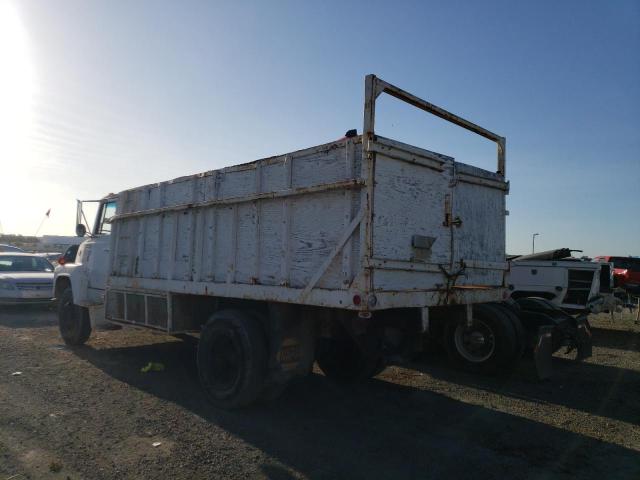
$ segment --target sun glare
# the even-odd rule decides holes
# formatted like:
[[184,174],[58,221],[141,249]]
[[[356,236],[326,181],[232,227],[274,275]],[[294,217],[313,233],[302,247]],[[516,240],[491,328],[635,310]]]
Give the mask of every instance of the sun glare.
[[30,137],[33,121],[32,105],[34,100],[35,88],[34,71],[30,56],[27,34],[15,5],[6,0],[0,0],[0,178],[11,180],[3,181],[0,190],[0,221],[5,231],[19,223],[19,214],[15,208],[15,201],[29,193],[22,190],[28,183],[28,170],[31,162]]
[[0,1],[0,151],[3,167],[10,163],[23,161],[27,151],[29,130],[31,126],[32,105],[34,90],[34,74],[28,49],[27,36],[15,6],[7,1]]

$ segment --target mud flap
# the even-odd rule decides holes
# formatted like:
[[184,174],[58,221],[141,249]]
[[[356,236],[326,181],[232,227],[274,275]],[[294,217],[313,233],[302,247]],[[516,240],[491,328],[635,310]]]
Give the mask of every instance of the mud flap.
[[552,365],[553,343],[552,341],[554,326],[541,326],[538,331],[538,335],[534,349],[534,358],[538,377],[542,380],[551,377],[553,372]]
[[578,317],[576,320],[576,336],[575,340],[576,344],[577,354],[576,360],[582,360],[592,356],[592,335],[586,321],[586,317]]

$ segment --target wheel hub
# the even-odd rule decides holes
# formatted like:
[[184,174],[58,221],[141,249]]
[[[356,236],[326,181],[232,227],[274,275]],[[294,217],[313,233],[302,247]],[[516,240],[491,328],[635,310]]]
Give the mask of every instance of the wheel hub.
[[485,344],[485,339],[484,335],[480,332],[476,331],[474,331],[469,334],[468,335],[468,340],[471,345],[477,346],[481,346]]
[[486,361],[493,355],[495,348],[495,337],[492,329],[486,323],[481,320],[473,318],[471,325],[461,323],[456,328],[454,335],[454,344],[459,354],[468,361],[475,363],[481,363]]
[[233,335],[223,334],[215,338],[212,344],[212,355],[211,359],[212,363],[211,369],[212,375],[212,387],[220,393],[228,394],[234,390],[241,376],[241,368],[242,356],[236,339]]

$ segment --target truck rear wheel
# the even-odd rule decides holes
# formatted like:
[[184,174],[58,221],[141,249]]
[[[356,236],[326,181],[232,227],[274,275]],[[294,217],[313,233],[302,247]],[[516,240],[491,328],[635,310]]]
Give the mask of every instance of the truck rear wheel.
[[351,382],[363,380],[376,376],[384,370],[386,366],[380,350],[377,346],[378,340],[374,337],[363,337],[362,341],[370,344],[370,349],[358,344],[345,330],[339,337],[325,338],[320,338],[317,343],[316,350],[316,361],[324,374],[328,377],[339,382]]
[[71,287],[67,287],[61,296],[58,306],[58,311],[59,331],[65,343],[72,346],[76,346],[84,344],[90,336],[92,330],[88,310],[84,307],[82,307],[73,303],[73,295]]
[[214,314],[203,328],[198,345],[197,354],[197,364],[200,381],[212,403],[221,408],[230,409],[246,406],[258,399],[263,389],[267,369],[268,357],[266,341],[257,319],[239,310],[223,310]]
[[[473,316],[471,325],[467,325],[466,319],[447,322],[444,333],[445,337],[445,346],[451,360],[457,365],[469,371],[484,373],[496,373],[513,368],[521,356],[524,345],[510,312],[496,304],[479,304],[473,306]],[[519,321],[516,316],[515,321]]]

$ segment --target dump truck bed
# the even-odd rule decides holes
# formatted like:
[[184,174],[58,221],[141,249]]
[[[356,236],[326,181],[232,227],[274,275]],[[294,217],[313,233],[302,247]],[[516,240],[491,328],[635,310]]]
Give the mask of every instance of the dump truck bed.
[[284,302],[369,311],[401,307],[413,307],[501,300],[505,270],[505,197],[509,188],[502,175],[457,162],[453,158],[372,134],[372,130],[361,135],[270,158],[131,189],[120,193],[111,236],[112,263],[107,289],[107,318],[118,319],[138,315],[149,316],[150,302],[160,305],[173,293],[205,295]]

